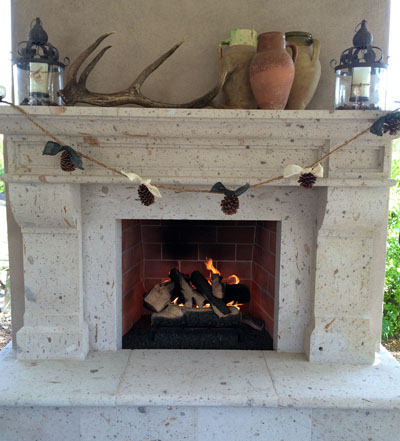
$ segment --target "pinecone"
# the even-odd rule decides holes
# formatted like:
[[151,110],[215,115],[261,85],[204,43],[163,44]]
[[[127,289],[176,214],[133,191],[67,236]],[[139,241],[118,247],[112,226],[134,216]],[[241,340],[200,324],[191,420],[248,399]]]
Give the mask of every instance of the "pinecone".
[[317,177],[312,173],[302,173],[299,178],[298,181],[299,185],[305,188],[310,189],[312,188],[317,179]]
[[61,155],[60,162],[60,166],[63,171],[67,172],[71,172],[75,170],[76,168],[72,162],[68,151],[64,150]]
[[237,197],[235,193],[231,195],[226,195],[222,201],[221,202],[221,208],[223,212],[227,215],[232,215],[236,213],[238,211],[239,207],[239,200],[238,195]]
[[143,205],[148,206],[149,206],[154,203],[155,198],[154,196],[149,190],[146,185],[142,184],[138,187],[138,195],[140,200]]
[[390,118],[384,123],[383,128],[383,132],[385,133],[389,132],[390,135],[396,135],[400,130],[400,122],[398,119],[394,118]]

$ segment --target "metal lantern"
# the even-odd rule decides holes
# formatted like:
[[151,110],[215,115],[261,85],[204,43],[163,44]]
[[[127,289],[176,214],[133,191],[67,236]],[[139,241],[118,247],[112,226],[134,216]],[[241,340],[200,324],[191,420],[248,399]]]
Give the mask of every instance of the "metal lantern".
[[14,103],[25,105],[61,105],[61,100],[58,96],[58,91],[63,88],[63,72],[69,60],[66,58],[62,64],[59,60],[59,54],[57,49],[48,42],[48,36],[42,26],[40,18],[37,18],[31,22],[31,28],[28,35],[28,41],[23,41],[18,44],[17,49],[17,56],[13,59],[14,81]]
[[382,62],[383,58],[383,51],[378,47],[372,45],[373,41],[373,37],[366,27],[366,20],[362,20],[361,24],[353,39],[353,46],[343,51],[341,55],[339,65],[336,60],[331,60],[331,65],[335,70],[336,75],[335,98],[335,109],[370,109],[374,110],[381,109],[385,109],[386,91],[386,71],[388,66]]

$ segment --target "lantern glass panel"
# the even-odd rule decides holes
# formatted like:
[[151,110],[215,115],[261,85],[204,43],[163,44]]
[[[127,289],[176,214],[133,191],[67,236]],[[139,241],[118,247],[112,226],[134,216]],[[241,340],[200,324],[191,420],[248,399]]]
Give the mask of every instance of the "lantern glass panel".
[[63,105],[58,93],[63,87],[63,67],[48,63],[35,61],[33,62],[18,63],[13,65],[14,85],[14,103],[22,105]]
[[366,110],[366,109],[379,110],[384,110],[386,107],[386,68],[368,67],[363,67],[345,68],[336,70],[335,103],[335,109]]

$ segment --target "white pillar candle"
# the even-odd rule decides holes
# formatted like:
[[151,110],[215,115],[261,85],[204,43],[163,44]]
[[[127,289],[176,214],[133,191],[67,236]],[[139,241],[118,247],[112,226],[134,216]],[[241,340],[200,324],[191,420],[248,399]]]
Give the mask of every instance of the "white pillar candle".
[[42,63],[30,62],[30,93],[38,92],[41,93],[48,94],[48,66],[46,63]]
[[352,82],[351,91],[351,95],[350,100],[355,101],[359,98],[364,98],[363,102],[367,100],[365,98],[369,99],[370,86],[371,76],[371,71],[370,67],[354,67],[353,70]]

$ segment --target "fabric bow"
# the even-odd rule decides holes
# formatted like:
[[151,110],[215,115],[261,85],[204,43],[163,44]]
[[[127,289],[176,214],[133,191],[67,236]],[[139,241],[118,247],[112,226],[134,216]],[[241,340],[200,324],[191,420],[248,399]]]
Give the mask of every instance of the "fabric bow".
[[121,170],[121,171],[130,181],[145,185],[151,193],[155,196],[159,198],[163,198],[158,188],[154,185],[150,184],[151,180],[152,179],[144,179],[138,175],[134,173],[128,173]]
[[283,176],[286,178],[295,175],[311,173],[317,177],[322,178],[323,176],[323,168],[321,164],[317,164],[316,166],[312,167],[303,168],[297,165],[292,164],[285,167],[283,172]]

